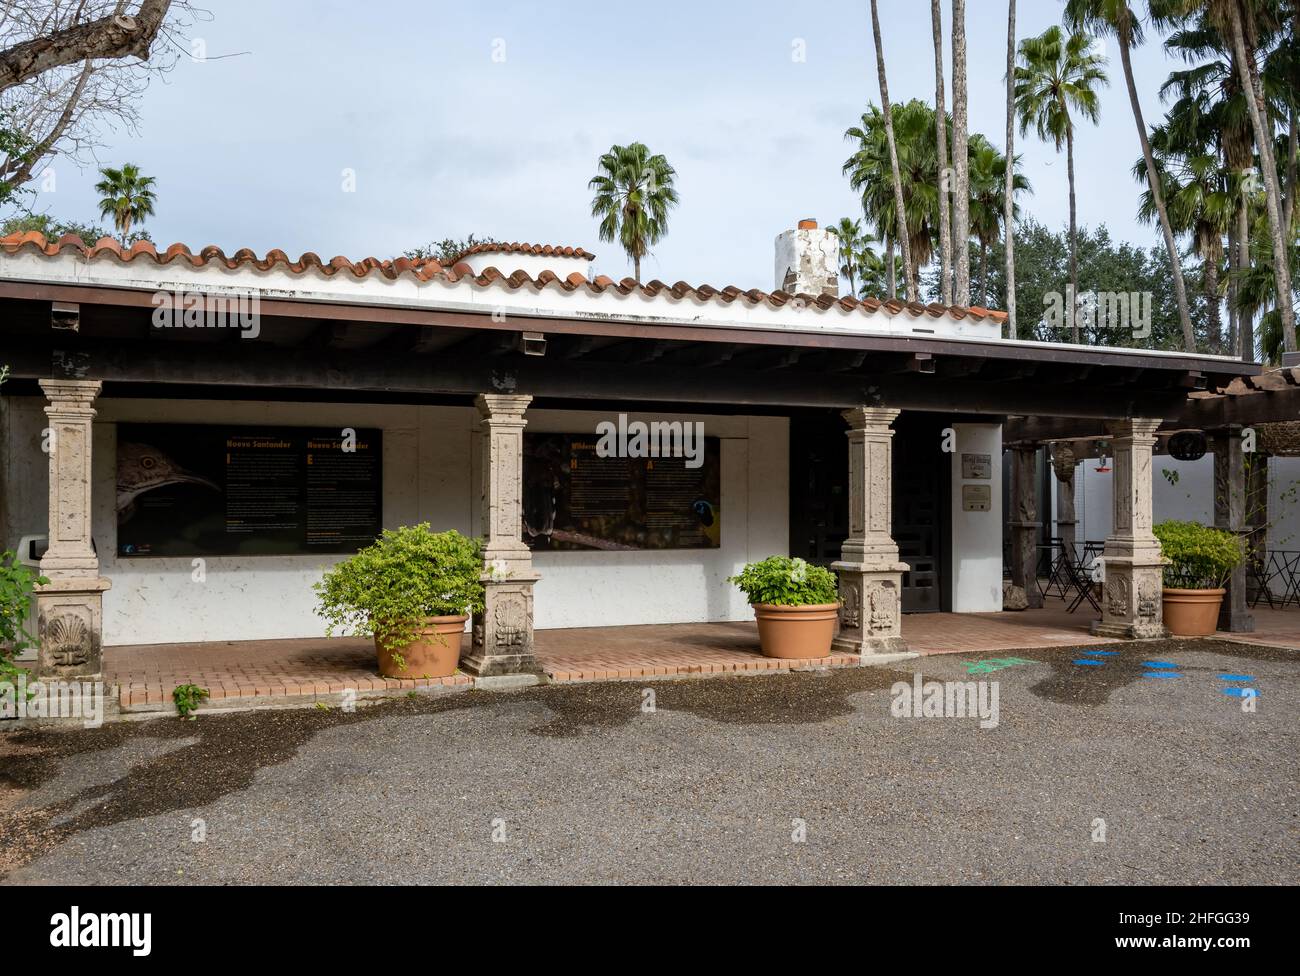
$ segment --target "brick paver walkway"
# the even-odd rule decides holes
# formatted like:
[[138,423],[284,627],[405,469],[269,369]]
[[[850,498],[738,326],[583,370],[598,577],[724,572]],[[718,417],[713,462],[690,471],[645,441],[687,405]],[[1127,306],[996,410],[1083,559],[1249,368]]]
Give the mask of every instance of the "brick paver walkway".
[[[188,681],[210,689],[212,699],[302,697],[335,698],[347,688],[361,693],[392,692],[441,685],[468,685],[473,679],[461,673],[445,679],[384,679],[377,674],[373,643],[368,639],[336,638],[125,646],[105,648],[105,681],[119,686],[121,706],[128,709],[170,707],[172,689]],[[790,662],[762,657],[754,622],[656,625],[538,631],[536,655],[553,681],[588,681],[696,674],[774,671],[798,667],[845,667],[858,663],[853,655],[838,655],[806,662]],[[920,614],[904,616],[903,633],[911,649],[925,655],[955,653],[978,655],[1006,650],[1109,643],[1088,633],[1092,612],[1069,614],[1058,600],[1042,610],[988,614]],[[1300,648],[1300,610],[1278,611],[1256,609],[1257,631],[1242,640]]]
[[439,685],[471,684],[471,677],[462,674],[440,679],[388,679],[378,674],[373,640],[360,638],[304,639],[119,646],[104,649],[105,683],[119,685],[119,697],[122,708],[171,704],[171,693],[176,686],[190,682],[208,689],[213,700],[260,697],[324,697],[352,689],[359,692],[399,691]]

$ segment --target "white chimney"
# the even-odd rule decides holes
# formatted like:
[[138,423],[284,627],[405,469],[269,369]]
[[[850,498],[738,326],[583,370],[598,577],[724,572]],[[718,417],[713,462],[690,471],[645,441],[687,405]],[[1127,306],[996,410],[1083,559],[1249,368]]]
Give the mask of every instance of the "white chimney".
[[816,219],[804,219],[799,221],[796,229],[788,230],[779,235],[775,242],[775,289],[792,294],[801,294],[839,296],[839,238],[830,231],[819,228]]

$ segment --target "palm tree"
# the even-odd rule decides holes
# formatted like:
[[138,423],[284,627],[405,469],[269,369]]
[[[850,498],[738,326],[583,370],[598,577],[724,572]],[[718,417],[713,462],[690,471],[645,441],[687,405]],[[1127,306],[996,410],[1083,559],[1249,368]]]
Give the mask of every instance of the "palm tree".
[[[1019,212],[1014,200],[1015,193],[1030,191],[1029,181],[1013,167],[1008,179],[1007,157],[982,136],[977,133],[972,135],[970,143],[971,231],[978,244],[980,253],[978,297],[981,307],[989,304],[988,277],[988,249],[1003,236],[1003,227],[1008,226],[1014,228],[1014,217]],[[1005,193],[1009,181],[1012,186],[1012,201],[1008,208]],[[1003,224],[1009,211],[1012,216],[1011,224]]]
[[1196,345],[1178,247],[1161,190],[1159,177],[1131,66],[1131,48],[1142,42],[1142,25],[1140,17],[1129,7],[1127,0],[1067,0],[1065,18],[1076,31],[1088,30],[1115,36],[1118,41],[1123,72],[1143,154],[1148,186],[1160,223],[1170,261],[1175,294],[1186,351],[1195,352]]
[[970,238],[970,199],[968,129],[967,61],[964,0],[953,0],[952,46],[953,68],[953,156],[955,183],[953,190],[955,197],[953,228],[956,248],[956,263],[954,287],[954,304],[965,307],[970,305],[970,260],[968,243]]
[[839,238],[840,274],[847,277],[849,282],[849,294],[857,295],[856,278],[858,253],[872,238],[864,237],[860,220],[853,220],[848,217],[842,217],[837,224],[828,229]]
[[106,218],[111,216],[120,235],[126,239],[133,223],[143,223],[148,217],[153,216],[156,197],[154,190],[155,178],[142,176],[137,165],[127,163],[119,169],[105,167],[99,171],[103,178],[94,188],[100,195],[100,218]]
[[854,261],[858,282],[857,297],[881,298],[885,293],[887,287],[885,264],[872,248],[864,244],[854,257]]
[[1226,3],[1222,0],[1209,0],[1211,16],[1223,24],[1224,13],[1241,84],[1249,113],[1261,164],[1260,169],[1264,184],[1269,228],[1273,252],[1273,270],[1283,347],[1286,352],[1297,351],[1296,323],[1291,286],[1290,242],[1294,235],[1292,226],[1284,226],[1277,166],[1273,151],[1273,126],[1264,93],[1261,75],[1254,56],[1258,48],[1258,31],[1255,14],[1256,0]]
[[951,165],[947,141],[947,114],[945,106],[945,94],[941,0],[931,0],[932,35],[935,54],[936,96],[935,128],[938,156],[937,174],[938,178],[940,244],[940,301],[946,305],[953,305],[953,248],[950,207],[952,187],[948,185],[948,172]]
[[[898,223],[897,199],[894,193],[893,163],[882,110],[872,104],[861,118],[861,124],[845,130],[845,138],[856,145],[854,152],[845,162],[842,169],[854,190],[860,193],[867,227],[885,243],[888,264],[892,269],[895,244],[899,244],[905,257],[906,288],[912,293],[919,293],[919,269],[933,260],[939,196],[934,111],[927,103],[915,99],[895,107],[892,116],[895,154],[898,162],[905,227],[909,235],[904,246],[896,239]],[[892,286],[887,293],[894,298]]]
[[1070,287],[1066,307],[1072,342],[1079,343],[1080,336],[1075,310],[1078,286],[1077,237],[1077,215],[1074,164],[1074,112],[1095,124],[1100,117],[1097,89],[1109,84],[1104,69],[1107,59],[1092,52],[1092,38],[1078,31],[1067,36],[1059,26],[1051,26],[1040,36],[1023,40],[1019,47],[1019,63],[1015,70],[1015,98],[1022,136],[1033,125],[1040,139],[1052,142],[1058,154],[1064,142],[1067,153],[1067,176],[1069,188]]
[[649,248],[666,236],[668,211],[678,204],[678,195],[674,187],[675,171],[663,155],[652,155],[644,144],[636,142],[626,146],[615,145],[599,159],[597,175],[590,180],[588,188],[596,191],[591,205],[591,216],[600,218],[599,239],[619,243],[633,263],[635,281],[641,281],[641,259],[649,253]]
[[[1005,255],[1007,334],[1010,339],[1017,339],[1016,280],[1015,276],[1014,167],[1006,170],[1006,183],[1004,187],[1004,225],[1007,229],[1005,240]],[[1016,0],[1009,0],[1006,80],[1006,125],[1005,136],[1007,157],[1014,158],[1015,118],[1015,80],[1014,76],[1016,43]]]
[[897,227],[897,241],[904,243],[901,249],[908,302],[916,302],[919,297],[908,248],[904,245],[909,239],[899,163],[888,90],[886,71],[880,27],[877,0],[871,0],[871,13],[884,125],[889,153]]
[[1162,98],[1176,98],[1165,116],[1170,136],[1187,147],[1216,142],[1222,167],[1229,176],[1236,217],[1229,228],[1229,350],[1233,355],[1254,356],[1253,320],[1236,299],[1237,279],[1249,269],[1251,192],[1255,163],[1252,128],[1235,61],[1225,40],[1203,12],[1196,20],[1175,31],[1165,42],[1165,49],[1193,66],[1185,70],[1172,72],[1160,91]]
[[[1258,352],[1263,361],[1277,363],[1284,346],[1282,313],[1277,304],[1277,289],[1275,267],[1271,259],[1271,243],[1268,239],[1268,218],[1266,206],[1258,205],[1253,213],[1253,224],[1249,254],[1243,270],[1238,272],[1237,295],[1238,306],[1244,321],[1258,316]],[[1300,274],[1300,247],[1292,246],[1289,250],[1289,275],[1293,279]],[[1243,356],[1256,357],[1255,347],[1243,347]],[[1294,305],[1290,307],[1294,316]]]
[[[1202,283],[1207,311],[1207,343],[1214,352],[1222,351],[1223,340],[1219,288],[1219,268],[1224,255],[1223,238],[1233,224],[1235,207],[1229,176],[1222,170],[1216,150],[1204,143],[1185,145],[1166,126],[1156,126],[1151,137],[1159,182],[1160,195],[1166,203],[1167,215],[1175,232],[1189,235],[1202,264]],[[1149,187],[1143,195],[1138,218],[1149,223],[1158,219],[1156,196]],[[1134,164],[1133,175],[1139,182],[1147,180],[1145,160],[1140,159]]]

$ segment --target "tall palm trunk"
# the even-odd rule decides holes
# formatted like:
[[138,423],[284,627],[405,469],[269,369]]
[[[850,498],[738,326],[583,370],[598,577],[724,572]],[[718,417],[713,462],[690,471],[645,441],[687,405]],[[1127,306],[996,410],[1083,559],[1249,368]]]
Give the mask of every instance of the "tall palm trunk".
[[937,174],[938,178],[941,274],[941,304],[952,306],[953,302],[953,256],[951,224],[949,175],[950,163],[947,141],[947,129],[943,59],[943,41],[941,7],[941,0],[931,0],[932,31],[935,54],[936,98],[936,134],[938,157]]
[[1122,23],[1117,33],[1124,75],[1143,153],[1149,186],[1158,215],[1170,262],[1173,283],[1186,352],[1196,352],[1196,343],[1180,256],[1166,207],[1135,83],[1131,62],[1129,24]]
[[1281,321],[1284,352],[1296,352],[1295,316],[1292,299],[1289,252],[1282,222],[1282,211],[1275,160],[1273,155],[1271,128],[1265,124],[1262,86],[1252,57],[1246,46],[1241,6],[1234,2],[1229,5],[1230,30],[1242,87],[1249,113],[1261,164],[1273,250],[1277,305]]
[[[1234,221],[1229,228],[1226,261],[1228,324],[1228,332],[1224,351],[1229,355],[1235,356],[1239,355],[1239,314],[1237,308],[1237,288],[1235,270],[1238,264],[1238,233],[1235,215]],[[1241,206],[1240,201],[1237,206]]]
[[1015,242],[1014,237],[1014,146],[1015,124],[1014,71],[1016,43],[1016,0],[1009,0],[1007,57],[1006,140],[1006,157],[1007,161],[1005,191],[1004,235],[1005,243],[1007,334],[1009,338],[1017,338],[1016,289],[1014,255]]
[[1289,112],[1288,150],[1287,169],[1287,191],[1284,212],[1284,224],[1288,231],[1288,237],[1294,225],[1294,220],[1297,174],[1297,150],[1296,111],[1293,105]]
[[900,169],[888,90],[885,64],[880,29],[877,0],[871,0],[873,35],[878,67],[878,76],[887,141],[889,152],[896,211],[897,237],[899,243],[908,302],[916,302],[918,297],[912,273],[910,249]]
[[1074,159],[1073,123],[1067,123],[1066,134],[1067,156],[1067,173],[1069,192],[1069,286],[1066,304],[1066,311],[1071,332],[1071,341],[1077,345],[1080,341],[1080,337],[1076,309],[1078,290],[1077,229],[1077,216]]
[[[1238,241],[1238,272],[1243,275],[1249,273],[1250,261],[1249,253],[1250,233],[1249,208],[1244,196],[1239,204],[1237,237]],[[1252,313],[1242,310],[1239,314],[1239,344],[1243,360],[1253,362],[1255,358],[1254,323]]]
[[888,257],[887,262],[887,287],[888,297],[892,300],[897,300],[896,258],[894,242],[892,236],[887,236],[886,243]]
[[1212,352],[1218,353],[1222,352],[1223,344],[1221,311],[1218,290],[1219,281],[1218,272],[1218,258],[1207,254],[1203,258],[1202,276],[1207,312],[1207,342]]
[[965,0],[953,0],[952,48],[953,52],[953,162],[956,180],[955,195],[953,243],[955,255],[954,303],[959,306],[969,306],[971,289],[969,244],[970,232],[969,210],[970,206],[968,138],[967,56],[965,26]]
[[980,243],[979,288],[980,307],[985,307],[989,304],[988,293],[988,242],[981,236]]

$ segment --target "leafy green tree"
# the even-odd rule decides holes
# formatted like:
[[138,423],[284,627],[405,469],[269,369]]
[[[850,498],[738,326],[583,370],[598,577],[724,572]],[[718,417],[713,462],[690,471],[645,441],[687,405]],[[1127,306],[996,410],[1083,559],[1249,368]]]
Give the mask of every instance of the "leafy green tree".
[[644,144],[636,142],[626,146],[615,145],[599,159],[597,174],[589,182],[588,188],[595,191],[591,207],[591,216],[600,218],[599,236],[602,241],[619,243],[633,263],[635,280],[641,281],[641,260],[667,233],[669,211],[680,202],[674,184],[676,172],[663,155],[651,153]]
[[108,167],[102,168],[100,172],[103,178],[94,188],[100,195],[100,218],[112,218],[115,227],[123,237],[129,234],[133,223],[141,223],[154,214],[154,206],[156,201],[155,178],[143,176],[136,165],[128,163],[119,169]]
[[[1070,279],[1070,255],[1076,253],[1080,295],[1123,294],[1139,302],[1142,315],[1133,314],[1133,321],[1145,316],[1145,309],[1150,308],[1149,335],[1137,336],[1131,330],[1119,329],[1099,315],[1080,323],[1080,340],[1083,344],[1178,350],[1184,345],[1166,250],[1160,244],[1146,249],[1130,243],[1114,241],[1104,226],[1091,230],[1086,227],[1077,228],[1076,245],[1072,250],[1069,231],[1054,231],[1027,217],[1017,222],[1015,234],[1016,272],[1016,299],[1020,315],[1020,336],[1041,341],[1061,341],[1069,337],[1054,313],[1061,307],[1065,285]],[[1006,308],[1006,281],[1003,244],[999,242],[990,246],[989,277],[990,307]],[[1200,298],[1193,298],[1194,321],[1205,322]]]

